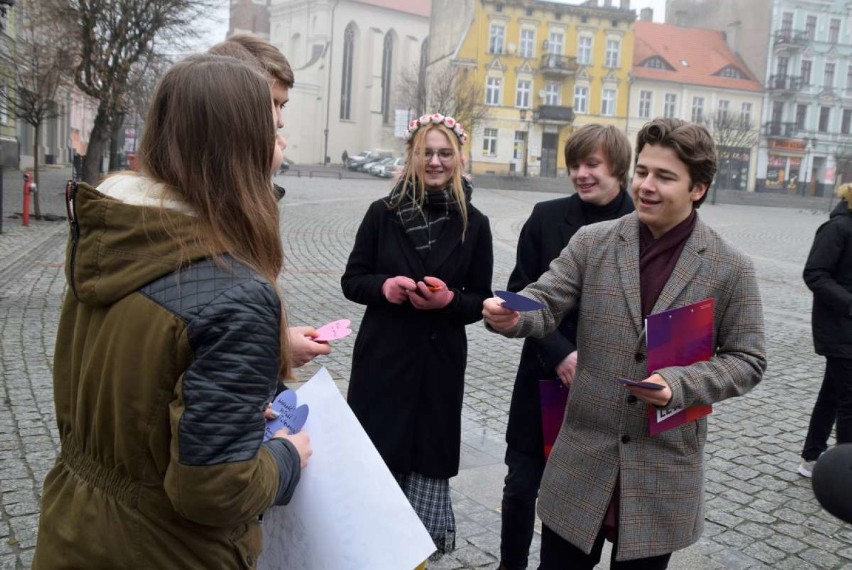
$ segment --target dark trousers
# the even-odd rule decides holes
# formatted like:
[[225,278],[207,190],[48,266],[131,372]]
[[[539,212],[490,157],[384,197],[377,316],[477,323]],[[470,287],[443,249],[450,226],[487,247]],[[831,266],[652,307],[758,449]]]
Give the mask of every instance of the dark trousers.
[[529,550],[533,535],[535,518],[535,506],[545,464],[543,452],[536,454],[528,454],[509,447],[506,452],[505,462],[508,467],[508,472],[504,482],[502,506],[501,543],[500,550],[502,569],[509,570],[523,570],[527,568]]
[[[589,555],[559,536],[547,526],[542,527],[542,541],[539,570],[593,570],[600,560],[605,537],[603,531],[599,534]],[[667,568],[671,553],[658,556],[624,561],[616,561],[617,540],[613,545],[610,566],[611,570],[663,570]]]
[[833,425],[836,421],[837,434],[837,443],[852,443],[852,359],[843,358],[827,357],[824,378],[815,404],[812,412],[807,435],[802,452],[802,458],[808,461],[814,461],[826,450]]

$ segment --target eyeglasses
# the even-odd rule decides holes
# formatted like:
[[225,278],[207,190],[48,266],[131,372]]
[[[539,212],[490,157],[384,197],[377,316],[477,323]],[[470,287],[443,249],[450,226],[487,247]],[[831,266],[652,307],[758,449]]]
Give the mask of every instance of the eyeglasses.
[[423,155],[427,163],[431,161],[433,157],[437,155],[441,163],[446,163],[451,162],[454,158],[454,153],[452,149],[445,148],[436,150],[432,149],[426,149],[423,151]]

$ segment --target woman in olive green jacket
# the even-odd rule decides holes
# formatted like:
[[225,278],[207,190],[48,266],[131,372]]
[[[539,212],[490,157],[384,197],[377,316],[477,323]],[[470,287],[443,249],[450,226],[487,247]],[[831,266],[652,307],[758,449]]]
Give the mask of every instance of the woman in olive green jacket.
[[275,393],[278,378],[288,373],[284,312],[274,283],[282,262],[277,208],[270,177],[283,156],[277,144],[269,88],[260,74],[232,58],[204,55],[179,62],[163,76],[152,103],[140,149],[140,174],[128,173],[109,178],[96,189],[84,184],[70,189],[68,207],[71,228],[66,264],[68,286],[57,337],[54,371],[54,396],[62,450],[45,481],[34,568],[252,568],[262,546],[258,517],[268,506],[289,502],[311,449],[306,434],[288,436],[283,429],[263,443],[265,407]]

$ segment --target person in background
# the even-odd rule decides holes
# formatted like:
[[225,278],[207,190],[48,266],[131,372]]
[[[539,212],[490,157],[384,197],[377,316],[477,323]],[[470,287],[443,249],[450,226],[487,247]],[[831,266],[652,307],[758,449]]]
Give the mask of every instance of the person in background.
[[462,177],[464,132],[453,118],[437,114],[411,121],[406,134],[406,167],[389,196],[371,204],[360,226],[340,284],[347,299],[367,306],[353,349],[348,402],[435,542],[438,557],[454,549],[456,527],[450,497],[449,478],[458,474],[461,437],[461,415],[467,348],[465,326],[481,319],[481,303],[490,296],[493,260],[491,231],[488,219],[471,204],[472,186]]
[[279,378],[289,374],[285,311],[275,283],[283,261],[278,210],[270,176],[282,160],[268,85],[260,73],[234,58],[206,55],[187,58],[165,72],[152,99],[139,149],[140,171],[112,175],[96,189],[84,184],[70,186],[68,210],[71,227],[65,267],[68,286],[57,334],[54,371],[54,395],[61,450],[44,484],[33,568],[187,568],[254,567],[263,540],[257,518],[270,506],[288,503],[311,453],[309,436],[280,430],[264,443],[265,409],[274,396]]
[[[581,127],[570,136],[564,148],[565,161],[575,193],[570,196],[538,203],[519,234],[515,267],[509,279],[507,290],[516,292],[539,279],[581,226],[618,218],[635,210],[627,189],[632,146],[626,136],[614,126],[589,124]],[[508,470],[503,489],[500,564],[502,570],[521,570],[527,568],[529,551],[534,529],[536,500],[545,462],[539,387],[539,380],[557,378],[567,387],[571,384],[577,364],[577,323],[578,311],[576,307],[565,315],[556,330],[541,338],[527,338],[524,343],[513,391],[506,436],[507,448],[505,459]]]
[[803,273],[804,281],[813,294],[812,327],[815,352],[825,357],[826,365],[823,381],[812,412],[798,470],[801,475],[811,477],[816,460],[827,448],[832,429],[836,423],[836,440],[838,444],[852,443],[852,182],[839,186],[838,193],[841,200],[831,213],[829,219],[818,228]]
[[[250,34],[236,34],[208,49],[208,53],[232,57],[258,67],[266,76],[274,103],[276,124],[278,129],[284,128],[284,109],[289,100],[289,90],[294,86],[294,75],[287,59],[277,48],[268,41]],[[312,340],[317,335],[316,328],[309,326],[289,327],[288,333],[293,367],[301,367],[320,355],[330,354],[331,348],[328,343],[319,343]],[[278,133],[277,140],[282,152],[286,149],[286,140]],[[275,188],[279,199],[285,195],[284,188],[275,184]]]
[[[489,329],[510,337],[541,337],[552,332],[568,312],[580,303],[577,339],[578,358],[562,426],[543,473],[538,510],[542,523],[541,570],[593,569],[600,560],[604,539],[614,542],[610,569],[666,569],[672,553],[699,540],[704,525],[704,451],[708,417],[687,422],[651,437],[648,424],[649,408],[670,411],[698,404],[710,404],[747,393],[761,380],[766,364],[762,308],[752,262],[699,219],[697,212],[716,173],[717,156],[714,141],[705,127],[670,118],[658,118],[646,124],[638,133],[632,191],[636,211],[619,219],[581,227],[547,272],[520,292],[544,304],[546,308],[521,314],[503,307],[499,298],[486,299],[482,310]],[[714,354],[708,361],[647,371],[644,317],[689,304],[714,297]],[[660,385],[658,390],[619,384],[619,377]]]

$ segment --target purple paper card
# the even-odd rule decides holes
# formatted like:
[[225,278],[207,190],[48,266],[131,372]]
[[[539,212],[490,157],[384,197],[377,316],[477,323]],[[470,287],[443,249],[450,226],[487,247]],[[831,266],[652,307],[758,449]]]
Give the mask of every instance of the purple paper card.
[[628,386],[632,386],[652,390],[662,390],[664,386],[656,383],[641,381],[634,381],[629,379],[623,378],[618,378],[617,381],[622,384]]
[[288,428],[291,434],[299,433],[307,419],[309,411],[308,404],[297,406],[297,397],[295,392],[289,389],[281,392],[271,404],[271,408],[280,415],[277,419],[267,420],[264,436],[264,441],[268,440],[279,430],[283,428]]
[[514,311],[522,312],[543,309],[545,305],[531,298],[515,293],[507,291],[498,291],[494,291],[496,296],[503,300],[502,306]]

